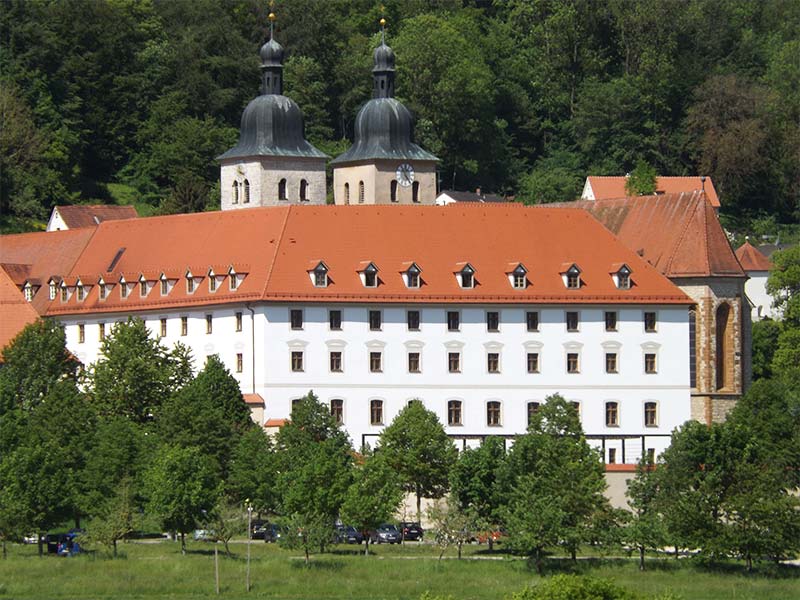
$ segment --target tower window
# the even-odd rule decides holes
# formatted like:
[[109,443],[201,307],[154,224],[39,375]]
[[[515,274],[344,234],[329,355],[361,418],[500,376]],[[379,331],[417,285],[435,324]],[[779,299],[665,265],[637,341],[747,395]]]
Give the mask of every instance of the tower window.
[[414,181],[412,185],[412,202],[414,203],[418,203],[420,202],[419,197],[419,183],[418,181]]
[[397,191],[398,183],[395,179],[391,181],[390,190],[390,194],[391,202],[397,202],[398,200],[397,195]]
[[278,188],[278,194],[279,200],[288,200],[287,193],[287,188],[286,190],[287,183],[285,178],[279,181]]
[[345,183],[344,186],[344,204],[347,204],[346,205],[350,203],[350,188],[349,183]]
[[243,203],[250,203],[250,187],[249,180],[245,179],[244,182],[244,199]]
[[233,199],[232,203],[234,204],[238,204],[239,202],[239,184],[236,180],[233,183]]
[[364,203],[365,193],[364,183],[363,181],[359,181],[358,188],[358,201],[359,205]]
[[308,183],[305,179],[301,179],[300,184],[299,192],[301,201],[308,201],[307,192]]

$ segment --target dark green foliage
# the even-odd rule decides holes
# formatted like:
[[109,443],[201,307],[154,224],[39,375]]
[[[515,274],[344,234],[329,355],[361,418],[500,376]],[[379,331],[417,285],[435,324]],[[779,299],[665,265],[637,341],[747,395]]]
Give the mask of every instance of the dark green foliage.
[[276,488],[275,455],[272,441],[262,428],[252,427],[242,434],[232,452],[226,490],[229,496],[234,500],[242,503],[248,500],[257,513],[271,513],[277,510],[279,497]]
[[550,578],[511,596],[511,600],[634,600],[637,596],[631,592],[620,587],[609,580],[595,578],[586,576],[566,575],[556,575]]
[[752,326],[752,371],[754,380],[772,377],[772,363],[782,328],[780,322],[774,321],[770,319],[762,319],[764,320],[754,322]]
[[655,467],[648,462],[645,457],[637,466],[636,475],[634,479],[628,481],[628,488],[626,493],[632,513],[628,517],[623,536],[626,542],[637,549],[639,556],[639,564],[640,570],[645,570],[645,553],[649,550],[656,550],[664,546],[666,537],[662,516],[658,511],[657,500],[659,491],[658,480],[654,472]]
[[657,174],[656,170],[645,162],[640,160],[628,177],[625,186],[626,193],[633,196],[638,195],[653,195],[656,191],[656,180]]
[[506,455],[505,443],[503,438],[490,436],[485,439],[479,447],[467,449],[460,454],[452,469],[450,476],[451,493],[462,509],[471,508],[488,529],[498,524],[501,493],[498,480]]
[[411,401],[381,433],[376,452],[383,454],[387,464],[396,471],[406,491],[415,494],[417,499],[417,520],[421,519],[421,497],[440,498],[448,491],[450,470],[457,457],[457,451],[435,413],[426,409],[421,402]]
[[[378,42],[378,18],[387,16],[387,41],[397,50],[398,96],[415,112],[417,140],[440,158],[441,187],[515,193],[528,203],[573,199],[587,174],[623,175],[641,158],[663,175],[710,174],[722,198],[723,211],[745,219],[767,213],[786,223],[800,218],[800,66],[797,33],[800,14],[792,2],[616,0],[509,0],[502,2],[385,2],[385,13],[375,2],[295,0],[277,5],[276,36],[286,49],[285,88],[305,112],[307,135],[318,146],[334,156],[342,139],[351,136],[356,111],[371,95],[371,51]],[[268,3],[258,0],[151,2],[7,0],[1,13],[0,98],[5,125],[0,135],[0,209],[5,229],[30,226],[26,218],[43,219],[53,204],[86,200],[110,201],[107,183],[126,182],[165,213],[218,207],[216,156],[234,143],[242,109],[259,91],[258,48],[266,39]]]

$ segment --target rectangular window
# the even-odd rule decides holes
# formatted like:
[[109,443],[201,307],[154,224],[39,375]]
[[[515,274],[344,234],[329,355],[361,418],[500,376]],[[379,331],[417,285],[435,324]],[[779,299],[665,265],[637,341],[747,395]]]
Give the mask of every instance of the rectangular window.
[[611,448],[609,449],[608,450],[608,464],[615,464],[616,462],[616,450],[615,448]]
[[370,362],[369,364],[370,368],[370,372],[382,372],[382,353],[378,351],[379,352],[370,352]]
[[229,286],[232,291],[236,290],[238,286],[238,279],[236,274],[234,273],[230,273],[229,276]]
[[370,400],[370,421],[372,425],[379,425],[383,424],[383,401],[379,400]]
[[105,337],[105,323],[99,323],[98,326],[98,340],[103,341]]
[[501,422],[500,415],[500,402],[495,401],[491,401],[487,403],[487,426],[500,426]]
[[650,374],[655,374],[657,366],[656,363],[656,353],[646,353],[644,356],[645,373]]
[[165,318],[161,318],[160,321],[160,337],[166,337],[167,333],[167,319]]
[[527,282],[525,274],[513,274],[513,287],[516,289],[525,289]]
[[486,318],[487,330],[490,332],[499,332],[499,312],[495,311],[490,311],[486,313]]
[[241,353],[237,353],[236,356],[236,372],[240,374],[243,370],[243,354]]
[[142,297],[146,297],[147,295],[148,289],[146,281],[140,281],[140,296]]
[[369,310],[369,327],[371,331],[377,331],[381,330],[382,326],[382,316],[380,310]]
[[535,416],[538,412],[540,407],[540,402],[531,401],[533,402],[528,402],[527,407],[527,422],[529,427],[533,423]]
[[618,426],[618,402],[607,402],[605,407],[606,409],[606,427],[614,427]]
[[648,448],[646,452],[646,455],[647,463],[651,465],[655,463],[655,449],[653,448]]
[[107,286],[103,284],[99,284],[99,294],[100,300],[105,300],[107,296],[108,290]]
[[408,284],[408,288],[420,288],[420,274],[416,272],[407,272]]
[[648,427],[653,427],[657,426],[657,406],[655,402],[646,402],[644,406],[644,425]]
[[296,330],[301,330],[303,327],[303,311],[300,309],[290,309],[290,321],[291,329]]
[[342,351],[330,351],[330,372],[342,372]]
[[78,327],[78,343],[84,343],[85,341],[85,325],[83,324],[79,324]]
[[539,311],[526,311],[526,316],[527,332],[535,332],[539,330]]
[[458,426],[462,425],[462,405],[461,401],[456,400],[452,400],[448,402],[448,425],[453,426]]
[[291,368],[293,372],[301,372],[304,370],[303,365],[304,354],[303,351],[291,351]]
[[618,373],[617,358],[617,353],[605,353],[605,365],[606,373]]
[[579,313],[576,311],[566,311],[566,325],[567,331],[572,332],[578,331],[579,327]]
[[331,415],[336,423],[340,425],[343,423],[343,400],[339,399],[332,399],[330,407]]
[[188,333],[188,317],[183,316],[185,317],[181,317],[181,336],[186,336]]
[[56,297],[56,287],[54,284],[50,284],[49,287],[49,299],[53,301]]
[[242,312],[236,312],[235,315],[235,331],[240,332],[242,331]]
[[408,352],[408,369],[409,373],[420,373],[420,352]]
[[66,286],[62,286],[61,288],[60,295],[61,302],[66,302],[68,299],[68,290]]
[[447,311],[447,325],[449,331],[458,331],[460,328],[460,313],[457,311]]
[[327,287],[328,280],[327,277],[327,271],[322,269],[314,271],[314,279],[316,287]]
[[342,326],[342,314],[341,310],[329,310],[329,326],[330,330],[341,330]]
[[531,352],[527,354],[527,373],[539,373],[539,354],[537,353]]
[[187,280],[187,292],[192,294],[195,290],[195,281],[193,277],[188,277]]
[[160,292],[162,296],[164,296],[168,294],[168,282],[165,278],[160,281]]
[[205,314],[206,326],[206,333],[208,334],[212,334],[213,332],[213,315],[209,314],[207,314],[206,316]]
[[644,312],[644,327],[646,332],[656,332],[657,323],[656,314],[655,312]]
[[378,283],[377,272],[369,271],[364,271],[364,283],[365,287],[372,288],[377,287]]
[[420,312],[417,310],[408,310],[407,313],[407,327],[409,331],[419,331],[420,327]]
[[216,276],[212,275],[209,275],[209,289],[211,292],[215,292],[217,288],[217,281]]
[[77,295],[78,301],[82,301],[84,300],[86,295],[85,288],[83,285],[77,287]]
[[488,373],[500,373],[499,362],[499,353],[491,353],[491,352],[487,354],[487,369]]
[[567,373],[579,373],[579,357],[578,353],[567,353]]
[[617,331],[617,311],[605,311],[605,330],[610,332]]
[[460,372],[460,352],[449,352],[448,355],[448,368],[449,372],[454,373]]
[[577,273],[567,273],[567,287],[570,289],[576,289],[580,288],[580,275]]

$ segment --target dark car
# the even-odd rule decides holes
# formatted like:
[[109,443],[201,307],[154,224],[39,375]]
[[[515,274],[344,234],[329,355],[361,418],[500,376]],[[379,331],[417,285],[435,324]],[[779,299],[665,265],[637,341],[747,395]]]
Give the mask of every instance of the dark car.
[[419,522],[399,522],[398,527],[403,539],[407,541],[418,541],[423,539],[424,531]]
[[267,523],[263,528],[263,538],[266,543],[271,543],[278,542],[282,538],[285,533],[285,528],[278,525],[274,523]]
[[257,519],[251,521],[251,539],[256,540],[263,540],[265,535],[266,530],[269,524],[268,521]]
[[336,543],[357,544],[361,544],[364,540],[362,533],[353,526],[338,526],[336,530]]
[[384,543],[397,544],[401,543],[401,534],[395,525],[389,524],[383,524],[376,529],[370,532],[370,542],[379,544]]

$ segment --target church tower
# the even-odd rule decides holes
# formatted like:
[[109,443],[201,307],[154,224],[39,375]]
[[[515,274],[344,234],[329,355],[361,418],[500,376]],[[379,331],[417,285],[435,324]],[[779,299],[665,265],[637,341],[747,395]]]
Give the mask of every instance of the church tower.
[[239,141],[237,145],[217,158],[221,164],[221,210],[291,204],[326,204],[325,164],[328,157],[305,139],[302,112],[295,102],[283,95],[283,65],[284,49],[274,38],[274,14],[270,13],[270,38],[260,49],[262,80],[261,94],[248,104],[242,115]]
[[373,97],[360,110],[355,121],[355,142],[349,149],[332,161],[335,204],[434,204],[436,193],[436,164],[439,159],[413,142],[413,119],[408,109],[394,98],[395,54],[385,42],[385,20],[381,18],[382,34],[381,44],[374,50]]

